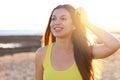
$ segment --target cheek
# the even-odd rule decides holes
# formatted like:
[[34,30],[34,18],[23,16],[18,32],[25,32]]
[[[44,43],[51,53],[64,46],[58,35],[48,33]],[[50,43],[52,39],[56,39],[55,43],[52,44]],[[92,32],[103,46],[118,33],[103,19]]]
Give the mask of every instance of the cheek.
[[54,24],[51,22],[50,25],[50,29],[53,34],[53,28],[52,28]]
[[51,23],[50,21],[50,27],[54,26],[53,25],[52,21]]
[[75,26],[70,22],[66,24],[67,28],[71,29],[69,30],[74,30],[75,28]]
[[52,21],[50,24],[50,29],[52,33],[53,31],[53,27],[54,25]]

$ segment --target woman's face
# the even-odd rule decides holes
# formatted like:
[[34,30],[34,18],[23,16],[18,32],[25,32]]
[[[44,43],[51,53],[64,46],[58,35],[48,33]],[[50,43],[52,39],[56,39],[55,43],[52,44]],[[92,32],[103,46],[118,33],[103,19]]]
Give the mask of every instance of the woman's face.
[[51,21],[50,25],[51,29],[52,32],[55,37],[65,37],[71,35],[73,30],[75,29],[74,25],[72,23],[72,19],[70,14],[67,10],[63,8],[59,8],[59,9],[54,10],[53,15],[52,13]]

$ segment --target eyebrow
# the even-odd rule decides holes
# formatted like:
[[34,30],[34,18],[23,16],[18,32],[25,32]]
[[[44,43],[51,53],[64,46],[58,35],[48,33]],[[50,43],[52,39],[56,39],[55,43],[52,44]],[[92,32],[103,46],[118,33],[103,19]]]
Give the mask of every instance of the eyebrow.
[[[66,17],[68,15],[63,15],[60,17],[64,17],[65,16]],[[57,17],[54,15],[52,15],[52,17]]]

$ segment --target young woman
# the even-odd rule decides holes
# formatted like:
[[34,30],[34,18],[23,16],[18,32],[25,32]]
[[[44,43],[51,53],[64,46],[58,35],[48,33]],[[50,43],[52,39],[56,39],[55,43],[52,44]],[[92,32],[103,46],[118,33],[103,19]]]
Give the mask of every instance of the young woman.
[[[117,50],[120,48],[120,42],[107,32],[89,23],[86,16],[84,9],[80,8],[76,10],[76,9],[71,6],[71,5],[66,4],[64,5],[59,5],[55,8],[53,10],[50,17],[46,31],[44,36],[43,45],[44,47],[39,48],[36,52],[35,66],[36,72],[36,80],[94,80],[94,74],[92,62],[93,59],[98,59],[107,57],[111,55]],[[90,29],[90,30],[104,43],[100,44],[91,45],[88,40],[86,34],[86,28]]]

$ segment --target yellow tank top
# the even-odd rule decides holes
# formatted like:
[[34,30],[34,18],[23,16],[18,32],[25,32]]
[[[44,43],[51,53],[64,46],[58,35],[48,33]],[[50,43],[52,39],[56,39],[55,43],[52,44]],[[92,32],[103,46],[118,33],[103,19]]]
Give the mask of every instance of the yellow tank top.
[[52,49],[52,45],[51,43],[48,47],[45,57],[43,64],[44,71],[43,74],[43,80],[82,80],[82,78],[78,70],[77,66],[75,62],[74,63],[71,67],[67,69],[62,71],[58,71],[54,69],[51,63],[51,59],[50,58]]

